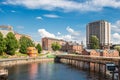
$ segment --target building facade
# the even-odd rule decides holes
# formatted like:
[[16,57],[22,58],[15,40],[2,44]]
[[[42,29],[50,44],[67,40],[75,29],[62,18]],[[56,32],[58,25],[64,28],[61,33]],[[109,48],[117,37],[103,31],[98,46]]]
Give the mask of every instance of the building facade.
[[42,49],[45,50],[51,51],[52,50],[51,45],[52,47],[52,43],[56,42],[60,44],[61,46],[66,43],[66,41],[58,39],[46,37],[42,38]]
[[62,45],[61,51],[67,52],[70,53],[74,53],[81,54],[83,50],[83,46],[78,44],[79,43],[73,42],[66,42],[66,44]]
[[89,23],[86,27],[86,37],[87,41],[86,39],[87,47],[88,48],[90,48],[90,38],[92,35],[97,37],[99,40],[100,49],[101,48],[109,48],[111,44],[110,40],[111,38],[110,34],[111,36],[111,30],[110,23],[104,20],[99,20],[101,21],[97,21]]
[[110,57],[119,57],[119,52],[117,50],[103,49],[95,49],[97,50],[93,49],[84,49],[82,53],[82,55],[88,55],[93,56],[97,56]]
[[15,36],[18,41],[22,36],[24,36],[32,40],[31,36],[27,35],[21,34],[15,32]]
[[7,37],[5,36],[10,32],[12,32],[14,35],[14,32],[12,26],[8,26],[2,25],[0,27],[0,31],[3,35],[3,37]]

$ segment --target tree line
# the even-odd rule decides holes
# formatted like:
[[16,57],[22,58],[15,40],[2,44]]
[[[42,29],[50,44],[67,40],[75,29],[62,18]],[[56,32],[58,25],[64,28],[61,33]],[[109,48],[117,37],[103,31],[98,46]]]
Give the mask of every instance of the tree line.
[[42,49],[41,45],[39,44],[38,44],[35,46],[35,45],[32,40],[27,37],[23,36],[19,39],[19,42],[16,38],[15,35],[11,32],[8,33],[5,38],[4,38],[2,33],[0,31],[0,55],[3,55],[5,53],[9,55],[14,55],[17,50],[20,50],[18,51],[25,54],[26,52],[27,54],[27,47],[37,47],[35,48],[38,49],[38,53],[41,53]]

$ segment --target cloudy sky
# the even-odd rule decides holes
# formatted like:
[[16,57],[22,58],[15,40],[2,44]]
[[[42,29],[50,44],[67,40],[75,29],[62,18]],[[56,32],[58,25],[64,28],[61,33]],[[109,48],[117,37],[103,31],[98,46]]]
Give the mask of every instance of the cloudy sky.
[[114,43],[120,43],[120,0],[0,0],[0,25],[9,25],[13,26],[14,30],[15,31],[22,34],[27,34],[31,36],[32,36],[33,40],[38,41],[40,41],[42,37],[49,37],[62,39],[72,41],[70,40],[79,42],[83,41],[85,45],[86,31],[86,25],[90,22],[92,22],[98,20],[105,20],[111,23],[111,31],[112,29],[111,37],[111,41]]

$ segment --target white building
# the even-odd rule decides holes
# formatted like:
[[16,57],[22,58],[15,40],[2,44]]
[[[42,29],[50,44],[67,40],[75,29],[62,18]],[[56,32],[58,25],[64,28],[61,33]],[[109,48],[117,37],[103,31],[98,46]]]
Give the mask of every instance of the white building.
[[99,44],[101,48],[109,48],[111,44],[110,40],[111,38],[111,27],[110,23],[104,20],[102,20],[98,21],[92,22],[87,25],[86,31],[86,35],[87,41],[86,39],[87,47],[90,48],[90,38],[92,35],[96,36],[99,40]]

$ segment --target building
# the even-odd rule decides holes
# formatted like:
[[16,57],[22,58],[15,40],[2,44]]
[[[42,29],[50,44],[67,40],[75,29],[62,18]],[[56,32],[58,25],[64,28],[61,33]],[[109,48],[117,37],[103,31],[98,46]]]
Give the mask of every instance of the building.
[[20,34],[15,32],[15,36],[18,41],[22,36],[28,37],[26,38],[32,39],[31,36],[23,34]]
[[109,48],[111,44],[111,41],[110,43],[111,35],[110,37],[111,33],[110,23],[104,20],[100,20],[98,21],[92,22],[87,25],[86,30],[86,35],[87,41],[86,39],[87,47],[88,48],[90,48],[90,38],[92,35],[96,36],[99,40],[100,49],[101,48]]
[[38,50],[34,47],[28,47],[27,50],[27,54],[31,57],[37,57],[38,53]]
[[83,46],[75,42],[66,42],[66,44],[62,45],[61,51],[62,51],[70,53],[76,53],[81,54],[83,50]]
[[51,45],[52,47],[52,43],[57,42],[62,46],[62,45],[66,43],[66,41],[59,39],[51,38],[47,37],[43,37],[45,38],[42,38],[42,49],[45,50],[51,51],[52,50]]
[[101,49],[95,49],[97,50],[93,49],[84,49],[82,53],[82,55],[88,55],[93,56],[97,56],[110,57],[119,57],[119,52],[116,50],[104,49],[105,50]]
[[0,31],[3,35],[3,37],[7,37],[5,36],[10,32],[12,32],[14,35],[14,32],[12,26],[8,26],[2,25],[0,27]]

